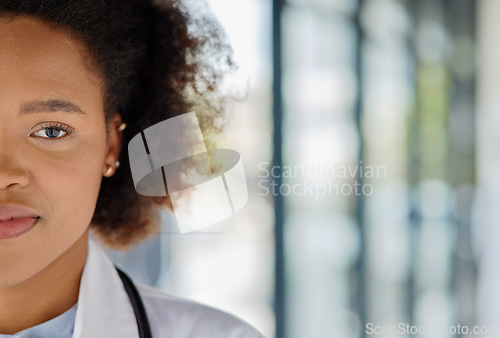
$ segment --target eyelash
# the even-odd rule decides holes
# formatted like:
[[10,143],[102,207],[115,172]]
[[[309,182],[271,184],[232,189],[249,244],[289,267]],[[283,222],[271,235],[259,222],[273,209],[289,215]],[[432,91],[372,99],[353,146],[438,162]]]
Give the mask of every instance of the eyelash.
[[75,130],[74,128],[68,126],[61,123],[52,123],[45,125],[33,133],[34,134],[42,130],[47,129],[53,129],[59,131],[65,132],[67,134],[60,137],[56,137],[50,138],[51,137],[46,137],[34,136],[39,137],[45,139],[54,140],[61,139],[67,136],[67,135],[71,135],[74,134]]

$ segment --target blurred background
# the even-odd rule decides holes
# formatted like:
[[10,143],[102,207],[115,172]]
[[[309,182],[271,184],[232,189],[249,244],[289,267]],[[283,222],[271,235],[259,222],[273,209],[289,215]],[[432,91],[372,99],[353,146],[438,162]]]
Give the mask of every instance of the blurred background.
[[[500,334],[500,183],[495,182],[500,168],[500,42],[500,0],[211,0],[207,2],[228,35],[239,70],[230,83],[248,90],[248,99],[230,105],[226,130],[217,147],[235,149],[243,156],[250,199],[246,207],[229,220],[194,233],[179,235],[173,215],[165,214],[162,233],[130,253],[111,253],[117,262],[125,266],[135,278],[158,287],[171,294],[182,296],[234,313],[259,329],[269,338],[442,337],[492,337]],[[440,332],[426,335],[412,332],[410,328],[441,328]]]

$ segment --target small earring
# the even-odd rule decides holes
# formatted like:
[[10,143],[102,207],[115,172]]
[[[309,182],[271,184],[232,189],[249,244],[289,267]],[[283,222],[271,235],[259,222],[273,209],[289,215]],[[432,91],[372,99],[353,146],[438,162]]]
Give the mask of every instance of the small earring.
[[118,127],[118,131],[123,131],[127,126],[127,124],[125,123],[120,123],[122,124]]
[[[113,166],[109,165],[109,167],[104,174],[104,176],[109,177],[111,174],[113,170]],[[117,161],[115,161],[115,169],[118,169],[120,167],[120,163],[117,159]]]
[[113,170],[113,166],[112,168],[111,164],[104,174],[104,176],[109,177],[111,174]]

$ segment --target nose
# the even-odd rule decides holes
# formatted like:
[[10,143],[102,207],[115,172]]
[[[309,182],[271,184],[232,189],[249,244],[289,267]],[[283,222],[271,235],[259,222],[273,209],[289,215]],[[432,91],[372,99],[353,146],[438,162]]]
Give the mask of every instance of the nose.
[[5,152],[0,149],[0,191],[8,189],[13,189],[14,187],[21,188],[25,187],[29,184],[31,179],[28,170],[24,166],[20,164],[19,160],[16,156],[10,155],[9,156],[10,152]]

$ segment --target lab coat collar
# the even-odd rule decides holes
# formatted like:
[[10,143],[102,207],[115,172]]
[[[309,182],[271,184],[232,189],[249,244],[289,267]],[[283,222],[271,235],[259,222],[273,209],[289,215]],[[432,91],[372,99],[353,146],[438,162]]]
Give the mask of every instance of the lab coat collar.
[[111,337],[130,338],[139,338],[136,319],[133,308],[131,304],[122,282],[112,262],[102,248],[93,240],[89,238],[89,243],[87,259],[82,275],[79,294],[73,338],[107,338]]

